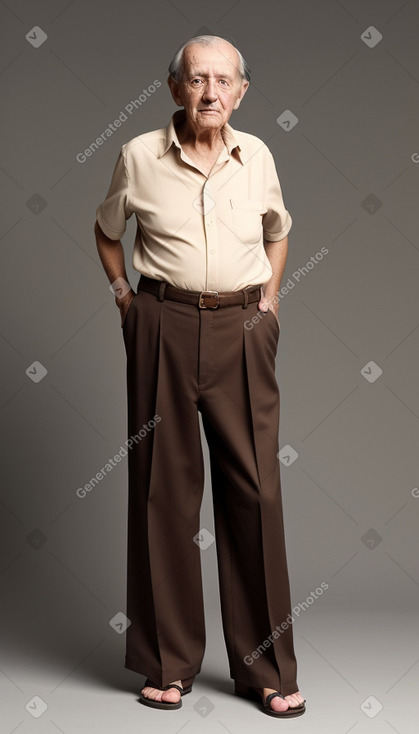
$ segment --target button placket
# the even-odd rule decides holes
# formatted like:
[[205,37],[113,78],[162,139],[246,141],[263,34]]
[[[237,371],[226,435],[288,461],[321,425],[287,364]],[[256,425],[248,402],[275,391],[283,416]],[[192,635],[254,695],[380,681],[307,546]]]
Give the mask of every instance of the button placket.
[[215,201],[212,192],[211,182],[208,178],[204,184],[202,197],[204,224],[206,239],[206,288],[213,291],[218,280],[218,236],[215,211]]

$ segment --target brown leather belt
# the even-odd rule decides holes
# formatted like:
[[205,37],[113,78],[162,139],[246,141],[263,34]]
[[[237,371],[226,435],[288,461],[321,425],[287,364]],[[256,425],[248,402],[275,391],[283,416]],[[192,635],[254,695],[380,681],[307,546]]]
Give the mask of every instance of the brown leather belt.
[[241,304],[243,308],[246,308],[248,303],[259,301],[261,297],[261,285],[252,285],[238,291],[226,292],[219,293],[218,291],[194,291],[177,288],[167,282],[154,279],[142,275],[138,285],[138,291],[142,290],[156,295],[160,301],[166,299],[197,306],[202,309],[214,309]]

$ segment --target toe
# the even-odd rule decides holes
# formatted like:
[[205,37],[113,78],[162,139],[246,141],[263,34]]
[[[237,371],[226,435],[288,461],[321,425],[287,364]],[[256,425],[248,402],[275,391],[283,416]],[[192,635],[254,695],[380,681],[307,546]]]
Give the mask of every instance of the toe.
[[294,694],[290,694],[292,695],[285,696],[285,698],[289,703],[290,707],[297,707],[304,703],[304,700],[299,691]]
[[152,700],[159,701],[163,701],[171,703],[176,703],[180,700],[181,696],[180,692],[175,688],[171,688],[164,691],[149,686],[142,688],[141,692],[143,696]]
[[[176,703],[181,699],[181,694],[178,689],[173,687],[163,690],[149,686],[145,686],[141,691],[142,696],[156,701],[162,701],[170,703]],[[182,686],[181,680],[173,682],[180,686]]]
[[144,697],[156,700],[156,698],[158,693],[157,689],[148,686],[143,688],[141,692]]
[[289,703],[285,700],[277,696],[276,696],[271,699],[271,700],[269,704],[268,704],[273,711],[282,712],[286,711],[289,707]]
[[[278,696],[274,696],[266,706],[270,707],[273,711],[282,712],[286,711],[289,707],[289,703],[285,699]],[[264,688],[263,691],[264,700],[266,703],[266,698],[269,694],[274,692],[275,689]]]
[[174,688],[171,688],[166,691],[163,692],[162,696],[162,700],[165,701],[169,702],[174,703],[179,701],[181,697],[181,692]]

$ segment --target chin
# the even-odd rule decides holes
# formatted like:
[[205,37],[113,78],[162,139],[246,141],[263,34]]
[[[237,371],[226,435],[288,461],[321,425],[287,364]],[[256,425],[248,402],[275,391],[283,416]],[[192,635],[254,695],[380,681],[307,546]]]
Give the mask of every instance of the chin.
[[201,124],[204,124],[208,126],[221,126],[219,125],[224,123],[223,122],[220,116],[221,115],[200,115],[197,119],[199,120]]

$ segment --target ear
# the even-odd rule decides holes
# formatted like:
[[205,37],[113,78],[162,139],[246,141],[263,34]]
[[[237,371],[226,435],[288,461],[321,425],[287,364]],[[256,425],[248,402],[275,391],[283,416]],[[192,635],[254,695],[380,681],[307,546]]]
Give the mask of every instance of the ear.
[[174,100],[178,106],[183,106],[183,104],[181,98],[179,94],[179,84],[169,75],[168,79],[167,77],[167,82],[169,86],[172,96]]
[[233,109],[238,109],[243,98],[249,86],[249,81],[245,80],[246,81],[243,81],[237,98],[234,104]]

